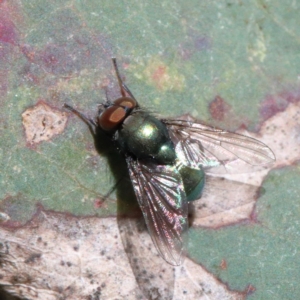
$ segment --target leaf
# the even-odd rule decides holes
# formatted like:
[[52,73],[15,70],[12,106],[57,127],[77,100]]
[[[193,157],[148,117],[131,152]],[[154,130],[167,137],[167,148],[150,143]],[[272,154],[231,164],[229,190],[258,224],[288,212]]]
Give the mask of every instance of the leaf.
[[[22,261],[20,269],[16,268],[12,256],[5,256],[6,268],[0,283],[21,288],[19,283],[29,285],[34,269],[23,266],[33,263],[37,268],[45,253],[43,245],[27,250],[29,243],[37,240],[38,228],[47,230],[45,220],[37,218],[37,204],[42,205],[51,221],[53,211],[59,212],[55,224],[69,232],[69,239],[81,230],[63,222],[71,216],[80,223],[86,217],[93,215],[101,228],[101,240],[115,255],[110,261],[100,260],[106,267],[102,277],[110,289],[114,284],[109,272],[125,280],[131,275],[128,285],[122,285],[121,295],[126,295],[137,288],[132,271],[121,244],[112,246],[111,231],[106,236],[105,221],[110,228],[112,219],[119,213],[137,212],[137,208],[129,201],[132,194],[124,195],[130,185],[125,176],[116,191],[102,204],[103,198],[126,173],[126,165],[104,138],[97,145],[98,153],[88,128],[77,118],[64,111],[61,106],[66,102],[92,117],[96,114],[98,105],[106,98],[105,88],[110,99],[118,98],[119,93],[110,58],[116,56],[126,82],[140,103],[166,117],[174,117],[189,113],[195,118],[227,130],[247,129],[272,148],[277,157],[277,172],[225,178],[263,187],[266,194],[250,204],[256,210],[249,210],[240,218],[221,223],[217,212],[213,216],[215,226],[191,228],[188,252],[195,262],[190,273],[183,270],[181,280],[189,277],[187,284],[193,284],[198,299],[207,295],[195,278],[202,277],[200,263],[215,282],[209,295],[211,299],[220,299],[216,291],[220,288],[229,297],[244,297],[251,292],[254,299],[293,299],[300,294],[299,285],[295,280],[299,277],[297,252],[298,218],[299,172],[297,162],[299,158],[299,34],[298,2],[278,1],[185,1],[145,2],[79,1],[67,2],[34,0],[30,1],[0,1],[0,196],[1,228],[0,239],[5,251],[8,244],[17,261]],[[24,130],[22,114],[39,107],[43,102],[52,116],[67,114],[68,120],[62,131],[56,132],[48,120],[62,121],[66,119],[34,119],[35,130],[51,130],[48,139],[32,142]],[[79,282],[84,277],[93,296],[98,298],[99,290],[80,271],[78,260],[88,259],[89,248],[81,247],[76,252],[67,238],[62,245],[70,250],[77,272],[72,273],[72,267],[51,264],[51,277],[63,269],[71,276],[64,283]],[[170,287],[174,299],[189,299],[190,286],[180,289],[175,279],[174,288]],[[44,236],[59,255],[61,237],[52,239],[59,229],[46,231]],[[116,268],[113,262],[119,256],[125,259],[119,262],[125,269]],[[205,201],[215,208],[223,206],[207,197]],[[246,203],[233,201],[235,213]],[[196,217],[199,226],[205,218],[200,214]],[[110,299],[110,295],[104,294],[105,287],[100,286],[103,291],[102,299]],[[115,232],[118,236],[118,227],[113,225]],[[27,291],[34,298],[34,290]],[[23,245],[18,251],[16,245]]]

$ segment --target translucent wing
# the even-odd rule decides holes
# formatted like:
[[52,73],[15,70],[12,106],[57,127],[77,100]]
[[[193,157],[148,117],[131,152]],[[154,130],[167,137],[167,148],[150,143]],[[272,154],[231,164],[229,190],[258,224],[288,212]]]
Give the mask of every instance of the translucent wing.
[[130,177],[133,185],[136,196],[144,216],[149,233],[160,255],[169,263],[173,265],[180,265],[182,261],[183,247],[183,234],[188,228],[188,223],[187,219],[188,209],[185,192],[180,174],[175,167],[166,165],[157,165],[150,163],[144,163],[136,161],[129,157],[126,160],[128,165]]
[[274,161],[275,157],[271,149],[262,142],[246,136],[217,129],[194,122],[182,120],[162,120],[168,128],[171,138],[175,145],[177,155],[182,162],[191,167],[196,168],[200,165],[204,168],[207,174],[226,173],[243,173],[255,170],[263,169],[265,165]]

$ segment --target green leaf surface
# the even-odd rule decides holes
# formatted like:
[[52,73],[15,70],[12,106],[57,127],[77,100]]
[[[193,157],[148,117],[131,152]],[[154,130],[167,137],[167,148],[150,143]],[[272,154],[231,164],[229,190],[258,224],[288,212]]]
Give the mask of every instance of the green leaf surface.
[[[99,202],[126,170],[124,163],[103,139],[102,156],[95,149],[93,139],[86,125],[76,117],[65,112],[68,122],[61,132],[39,143],[26,140],[23,112],[44,102],[55,113],[64,112],[62,105],[66,102],[92,117],[97,113],[97,105],[106,99],[105,88],[110,99],[118,98],[119,92],[110,58],[117,57],[121,73],[140,104],[165,116],[174,117],[187,113],[209,124],[231,130],[244,127],[257,132],[264,121],[287,108],[289,103],[299,103],[300,35],[299,1],[197,1],[193,0],[183,1],[92,1],[4,1],[0,2],[0,210],[9,214],[11,227],[23,224],[32,218],[38,203],[46,209],[83,216],[91,215],[104,216],[116,215],[116,197],[114,193],[99,209]],[[298,243],[299,229],[299,167],[295,165],[271,172],[264,183],[266,192],[258,201],[255,211],[257,222],[216,229],[192,228],[189,249],[189,255],[233,289],[243,291],[249,286],[255,287],[248,299],[300,299]],[[299,140],[299,129],[292,133],[285,132],[285,139]],[[219,268],[221,260],[228,262],[225,270]],[[279,140],[275,153],[286,140]],[[288,160],[284,164],[296,163]]]
[[[299,172],[299,167],[273,171],[263,186],[267,192],[259,199],[256,209],[258,216],[256,222],[224,228],[217,230],[202,230],[200,234],[198,229],[190,229],[190,248],[196,259],[207,267],[223,281],[228,283],[230,288],[238,290],[251,284],[256,290],[249,299],[294,299],[299,293],[298,279],[299,271],[297,267],[300,262],[298,251],[300,246],[297,238],[299,234],[299,214],[300,210],[299,195],[299,190],[297,179]],[[220,267],[222,259],[226,261],[226,270]],[[201,251],[198,250],[201,244]]]

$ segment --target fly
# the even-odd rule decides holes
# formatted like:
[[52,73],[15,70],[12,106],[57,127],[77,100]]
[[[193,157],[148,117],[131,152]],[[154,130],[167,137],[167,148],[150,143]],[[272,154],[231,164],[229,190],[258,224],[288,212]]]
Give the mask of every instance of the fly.
[[170,119],[159,119],[141,107],[121,78],[115,58],[112,59],[122,96],[112,102],[108,100],[100,106],[96,120],[90,119],[69,105],[63,106],[81,117],[95,132],[99,129],[108,135],[125,158],[134,190],[152,240],[157,250],[163,259],[172,265],[181,265],[183,258],[183,237],[188,229],[188,202],[200,198],[205,184],[205,174],[220,173],[242,173],[250,167],[261,166],[274,162],[275,157],[271,149],[262,142],[246,136],[217,129],[198,123],[186,120]]

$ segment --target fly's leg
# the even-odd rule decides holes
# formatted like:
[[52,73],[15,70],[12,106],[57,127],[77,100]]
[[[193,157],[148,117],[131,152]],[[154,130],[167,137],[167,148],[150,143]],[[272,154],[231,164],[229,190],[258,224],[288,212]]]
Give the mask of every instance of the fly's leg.
[[110,195],[116,190],[118,186],[121,182],[124,179],[125,175],[121,176],[120,178],[104,196],[102,200],[102,203],[107,200]]
[[120,75],[116,60],[116,58],[112,58],[113,65],[115,70],[119,85],[122,96],[122,97],[126,97],[126,94],[127,92],[132,99],[136,100],[132,93],[122,80]]
[[[65,103],[65,104],[62,106],[78,116],[80,118],[87,124],[95,139],[96,133],[97,135],[96,130],[98,126],[94,120],[89,118],[82,113],[77,110],[71,106]],[[104,196],[102,200],[103,203],[114,191],[115,191],[117,187],[125,177],[125,174],[123,174],[120,178],[112,187]]]
[[82,113],[77,110],[71,106],[65,103],[65,104],[62,106],[78,116],[79,117],[86,123],[93,134],[95,136],[96,134],[96,130],[97,126],[96,122],[92,119],[89,118]]

